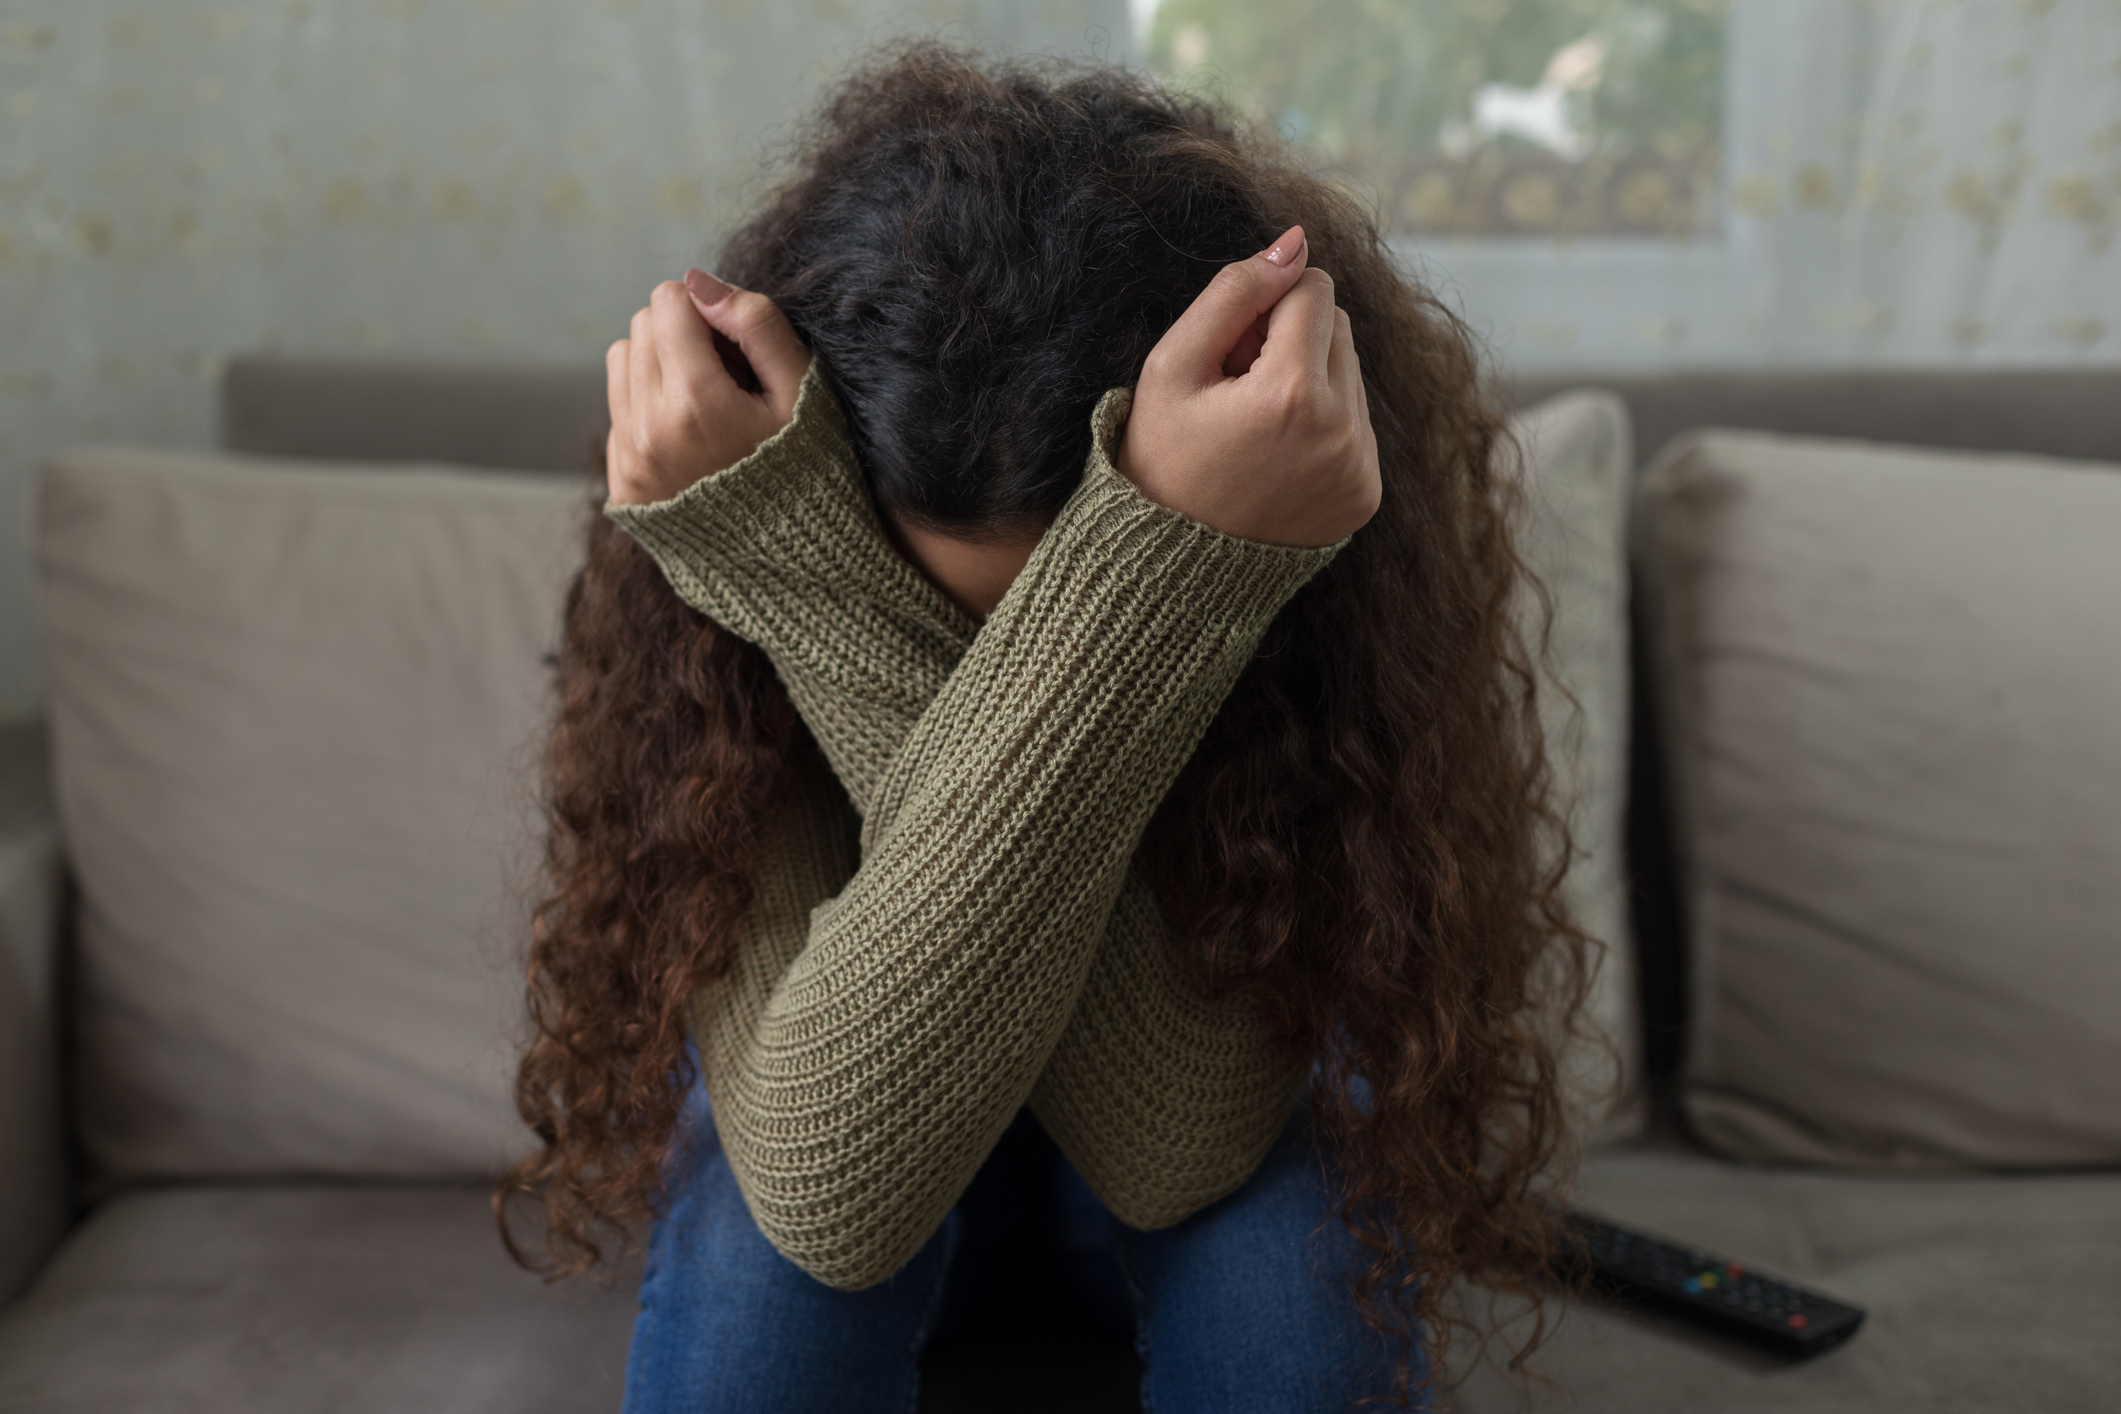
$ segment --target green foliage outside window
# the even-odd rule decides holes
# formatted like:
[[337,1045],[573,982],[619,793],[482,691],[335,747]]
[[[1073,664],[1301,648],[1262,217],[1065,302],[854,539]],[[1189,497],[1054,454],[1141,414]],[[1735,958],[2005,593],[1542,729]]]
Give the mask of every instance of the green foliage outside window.
[[1146,16],[1151,65],[1180,84],[1217,89],[1255,121],[1281,129],[1377,192],[1387,217],[1402,231],[1468,234],[1699,234],[1713,224],[1720,148],[1726,0],[1160,0]]

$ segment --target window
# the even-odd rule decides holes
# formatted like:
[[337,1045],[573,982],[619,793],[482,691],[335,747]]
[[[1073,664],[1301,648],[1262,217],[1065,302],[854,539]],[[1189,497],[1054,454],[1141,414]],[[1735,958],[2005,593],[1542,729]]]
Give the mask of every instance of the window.
[[1153,69],[1184,86],[1210,86],[1262,123],[1279,127],[1373,190],[1385,218],[1400,235],[1698,238],[1716,233],[1721,162],[1726,0],[1132,0],[1137,37]]

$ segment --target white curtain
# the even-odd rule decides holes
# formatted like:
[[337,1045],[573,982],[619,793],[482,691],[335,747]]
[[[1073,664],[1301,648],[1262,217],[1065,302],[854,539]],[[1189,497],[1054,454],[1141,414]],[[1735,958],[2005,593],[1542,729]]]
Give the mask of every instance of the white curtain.
[[[0,710],[30,710],[36,698],[22,515],[32,465],[52,448],[98,438],[199,446],[212,442],[214,382],[227,355],[262,349],[391,357],[592,362],[652,283],[703,257],[758,191],[762,161],[829,72],[868,42],[910,28],[1014,49],[1128,56],[1124,0],[11,0],[0,11]],[[1706,243],[1440,245],[1416,253],[1509,359],[1526,366],[1819,361],[2115,363],[2121,352],[2121,5],[2107,0],[1737,0],[1730,14],[1727,229]]]
[[1465,244],[1415,248],[1417,256],[1518,367],[1800,364],[2121,364],[2121,4],[2094,0],[1737,0],[1729,20],[1726,226],[1720,238],[1698,243]]

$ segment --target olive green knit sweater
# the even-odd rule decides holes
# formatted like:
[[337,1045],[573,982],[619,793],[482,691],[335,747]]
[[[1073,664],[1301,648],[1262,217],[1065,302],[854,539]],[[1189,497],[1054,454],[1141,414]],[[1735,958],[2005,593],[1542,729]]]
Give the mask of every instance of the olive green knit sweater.
[[1019,1108],[1026,1103],[1100,1199],[1122,1220],[1143,1229],[1174,1223],[1239,1187],[1282,1130],[1304,1073],[1244,1001],[1203,999],[1181,977],[1171,936],[1134,856],[1145,826],[1282,604],[1340,548],[1288,549],[1232,538],[1145,499],[1108,456],[1130,405],[1126,389],[1099,402],[1086,474],[991,618],[977,627],[894,550],[878,523],[834,396],[814,361],[789,425],[743,461],[664,502],[606,511],[649,551],[684,601],[766,652],[837,780],[812,771],[771,828],[735,967],[699,998],[693,1018],[719,1138],[756,1222],[778,1249],[820,1280],[852,1290],[886,1279],[933,1234]]

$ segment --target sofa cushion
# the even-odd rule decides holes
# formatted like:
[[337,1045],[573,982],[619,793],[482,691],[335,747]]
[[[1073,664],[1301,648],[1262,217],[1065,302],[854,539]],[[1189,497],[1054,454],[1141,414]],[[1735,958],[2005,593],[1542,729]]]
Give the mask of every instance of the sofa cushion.
[[1699,1133],[1729,1153],[1754,1159],[1909,1167],[2095,1165],[2121,1163],[2121,789],[2121,638],[2113,619],[2121,594],[2121,467],[1708,432],[1680,441],[1647,473],[1639,499],[1642,582],[1649,595],[1691,943],[1692,1013],[1684,1102]]
[[349,1414],[363,1411],[441,1410],[503,1414],[580,1414],[619,1408],[638,1275],[630,1266],[611,1283],[589,1278],[554,1286],[514,1266],[499,1245],[485,1193],[468,1188],[315,1186],[178,1188],[130,1193],[105,1204],[80,1227],[27,1294],[0,1316],[0,1407],[23,1414],[70,1414],[120,1410],[141,1414]]
[[576,560],[589,489],[578,480],[412,468],[360,468],[123,450],[86,450],[56,457],[42,479],[37,559],[60,812],[79,884],[78,1111],[88,1157],[103,1179],[284,1175],[475,1175],[493,1171],[520,1141],[507,1090],[522,1009],[520,963],[533,815],[530,787],[564,582]]
[[1548,627],[1548,679],[1541,685],[1541,715],[1559,796],[1569,807],[1575,855],[1565,881],[1566,898],[1580,926],[1603,946],[1587,1005],[1593,1034],[1573,1052],[1570,1076],[1583,1126],[1592,1136],[1606,1141],[1635,1134],[1641,1121],[1635,963],[1623,861],[1625,791],[1628,763],[1628,641],[1625,533],[1631,448],[1626,408],[1608,393],[1581,391],[1560,396],[1517,414],[1511,423],[1528,495],[1518,548],[1547,592],[1553,616],[1545,625],[1541,605],[1527,597],[1521,608],[1532,632]]
[[[1866,1322],[1846,1345],[1799,1364],[1662,1315],[1581,1298],[1563,1312],[1559,1332],[1530,1367],[1562,1388],[1531,1390],[1530,1408],[1542,1411],[1804,1411],[1808,1414],[1873,1414],[1888,1410],[1949,1410],[1972,1414],[2107,1410],[2121,1384],[2121,1344],[2113,1337],[2121,1302],[2121,1179],[2110,1175],[1890,1175],[1746,1169],[1668,1143],[1608,1149],[1588,1158],[1577,1201],[1614,1221],[1704,1249],[1867,1309]],[[1489,1368],[1472,1377],[1455,1404],[1462,1414],[1515,1414],[1527,1408],[1524,1392]]]

